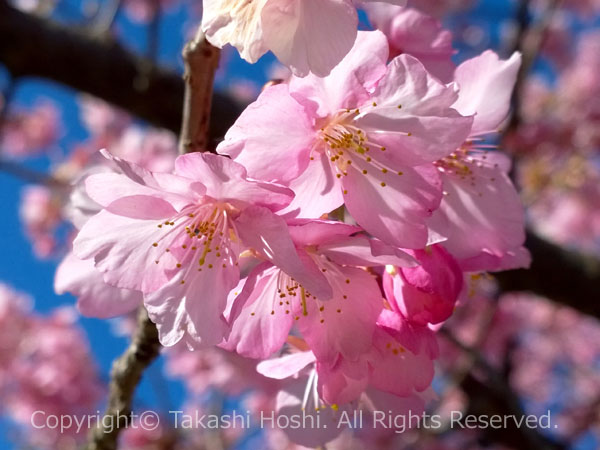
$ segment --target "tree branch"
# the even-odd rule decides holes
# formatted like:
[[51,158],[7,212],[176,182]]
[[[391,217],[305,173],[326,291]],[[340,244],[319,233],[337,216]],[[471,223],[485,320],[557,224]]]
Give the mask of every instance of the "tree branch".
[[67,183],[54,177],[38,172],[16,162],[4,159],[0,159],[0,172],[6,173],[29,183],[44,185],[58,189],[67,188]]
[[539,237],[532,233],[528,233],[525,245],[532,253],[532,263],[530,268],[501,272],[494,275],[498,280],[503,291],[529,291],[548,298],[600,319],[600,302],[597,301],[600,293],[600,262],[597,258],[559,247]]
[[183,56],[185,67],[184,79],[185,83],[185,93],[183,109],[183,119],[180,137],[179,150],[181,154],[199,151],[206,151],[208,144],[208,129],[209,131],[214,76],[219,62],[220,50],[209,44],[199,27],[194,39],[187,43],[183,51]]
[[[65,85],[77,91],[84,91],[122,108],[156,126],[179,132],[181,126],[184,85],[181,75],[173,71],[154,65],[150,60],[134,55],[105,34],[97,35],[92,33],[93,29],[62,25],[26,14],[10,6],[6,0],[0,0],[0,61],[14,77],[28,76],[45,78]],[[210,137],[213,142],[222,136],[241,112],[243,107],[226,95],[214,93]]]
[[143,372],[160,353],[161,345],[158,339],[158,332],[156,326],[150,321],[144,307],[140,307],[138,315],[137,326],[129,346],[123,354],[113,364],[109,389],[109,396],[107,408],[103,417],[110,417],[110,420],[103,419],[92,432],[85,450],[116,450],[118,436],[121,431],[128,426],[131,420],[131,410],[134,391],[141,378]]

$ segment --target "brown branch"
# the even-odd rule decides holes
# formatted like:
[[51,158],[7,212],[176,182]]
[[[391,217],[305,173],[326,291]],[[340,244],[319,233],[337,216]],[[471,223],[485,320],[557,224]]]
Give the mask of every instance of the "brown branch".
[[180,137],[179,150],[181,154],[199,151],[206,151],[208,147],[208,134],[211,111],[211,104],[214,76],[219,62],[220,50],[209,43],[205,38],[200,27],[194,39],[188,42],[184,48],[183,55],[185,66],[184,78],[185,82],[185,93],[183,109],[183,119]]
[[[105,100],[156,126],[179,132],[181,126],[184,85],[181,75],[171,70],[153,64],[150,60],[136,56],[105,34],[95,34],[93,27],[84,28],[71,25],[66,26],[21,12],[9,5],[7,0],[0,0],[0,61],[14,77],[37,77],[52,80],[78,91],[83,91]],[[228,128],[239,115],[243,107],[226,95],[215,92],[212,103],[210,137],[213,142],[223,136]]]
[[138,314],[137,326],[131,342],[128,348],[112,365],[108,404],[104,416],[112,419],[104,419],[92,430],[86,450],[116,450],[118,434],[130,424],[131,418],[133,394],[141,378],[144,371],[160,353],[161,346],[158,339],[158,332],[156,326],[149,319],[145,309],[141,307]]
[[559,247],[529,232],[525,245],[531,252],[533,257],[531,267],[527,269],[513,270],[494,274],[498,281],[503,291],[528,291],[548,298],[587,314],[600,319],[600,303],[598,299],[600,295],[600,262],[597,258]]

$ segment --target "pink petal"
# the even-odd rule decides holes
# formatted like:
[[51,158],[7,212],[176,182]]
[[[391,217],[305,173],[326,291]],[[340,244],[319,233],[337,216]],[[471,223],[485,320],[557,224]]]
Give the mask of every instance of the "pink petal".
[[315,301],[312,297],[306,301],[307,309],[299,316],[298,327],[304,338],[319,361],[332,364],[339,355],[354,361],[362,354],[370,350],[372,345],[372,338],[376,320],[382,308],[381,292],[373,276],[363,270],[350,267],[337,267],[327,266],[327,273],[328,279],[334,289],[334,297],[326,302]]
[[262,254],[270,261],[288,275],[292,277],[308,291],[319,299],[326,300],[331,297],[332,291],[326,279],[315,264],[310,259],[302,258],[298,253],[290,236],[285,220],[264,208],[258,207],[250,207],[245,210],[236,222],[239,235],[245,244]]
[[278,181],[286,183],[298,177],[305,169],[308,163],[310,150],[314,139],[313,119],[307,110],[290,96],[287,83],[269,87],[263,91],[255,102],[248,106],[228,131],[223,142],[219,144],[217,151],[221,154],[227,155],[245,167],[251,177],[268,181]]
[[146,220],[123,217],[104,210],[88,220],[79,233],[73,243],[73,251],[76,256],[82,259],[87,259],[95,257],[95,264],[97,269],[104,274],[104,280],[111,285],[122,288],[151,292],[161,287],[170,279],[165,272],[166,267],[173,267],[177,262],[169,252],[160,257],[161,264],[155,264],[157,249],[153,247],[153,243],[159,242],[162,234],[156,223],[161,220]]
[[264,39],[267,46],[285,66],[289,66],[293,73],[298,76],[304,76],[311,72],[320,77],[328,75],[333,67],[340,62],[352,47],[355,40],[358,20],[355,8],[351,3],[345,0],[279,0],[267,2],[261,16],[263,27]]
[[158,221],[165,218],[172,217],[178,213],[170,203],[160,198],[143,195],[135,195],[118,198],[106,206],[105,210],[113,214],[134,219],[151,220]]
[[455,80],[460,86],[459,97],[454,106],[462,115],[470,115],[475,114],[475,120],[473,126],[473,134],[480,134],[486,132],[495,132],[499,127],[508,114],[512,92],[521,63],[521,57],[520,53],[515,53],[507,60],[500,60],[497,54],[489,50],[476,57],[464,62],[456,69]]
[[377,351],[377,356],[372,363],[374,369],[371,376],[371,385],[380,390],[400,396],[410,396],[416,391],[420,392],[428,388],[433,378],[434,372],[433,361],[424,353],[416,354],[404,346],[402,341],[399,341],[383,330],[378,328],[374,340]]
[[326,364],[317,363],[317,368],[320,394],[324,401],[330,404],[334,404],[343,405],[358,400],[367,387],[369,380],[369,372],[368,365],[363,361],[356,363],[342,358],[339,363],[332,367]]
[[[190,203],[190,199],[197,195],[201,195],[205,189],[200,183],[194,183],[169,174],[153,174],[148,172],[143,175],[144,179],[136,176],[135,180],[124,174],[114,173],[99,173],[90,175],[85,181],[86,192],[94,201],[105,207],[109,204],[120,198],[128,196],[140,196],[155,197],[170,202],[177,210]],[[168,190],[164,190],[160,184],[168,184]],[[175,188],[179,187],[179,193]],[[141,172],[144,169],[138,168]]]
[[359,227],[341,222],[322,220],[297,219],[288,221],[290,234],[296,245],[300,246],[319,245],[321,246],[331,242],[336,242],[351,235],[362,231],[363,230]]
[[[400,397],[396,395],[391,395],[387,392],[371,388],[365,392],[373,406],[375,411],[386,411],[392,417],[404,417],[409,418],[405,423],[406,428],[415,428],[419,426],[415,419],[410,420],[410,418],[421,417],[425,410],[425,405],[424,394],[418,394],[414,393],[408,396]],[[398,428],[401,433],[406,430]]]
[[[441,182],[436,169],[432,166],[422,166],[403,170],[401,175],[392,172],[384,173],[373,168],[362,160],[358,160],[347,170],[348,176],[342,177],[343,187],[348,191],[345,196],[346,206],[351,215],[367,232],[387,243],[402,248],[421,248],[427,243],[428,233],[425,221],[438,206],[442,198]],[[368,174],[363,174],[363,169]],[[385,182],[385,187],[380,186]]]
[[508,270],[520,268],[527,268],[530,266],[532,259],[530,252],[522,246],[515,249],[507,251],[502,255],[494,255],[485,250],[475,257],[463,259],[459,261],[462,270],[466,272],[470,272],[491,271],[489,272]]
[[401,315],[394,311],[383,309],[377,321],[377,325],[389,335],[395,339],[404,347],[414,354],[424,354],[431,360],[436,359],[439,355],[439,349],[435,335],[430,327],[421,325],[411,322]]
[[443,184],[446,194],[439,208],[428,222],[430,227],[436,232],[448,238],[442,243],[456,259],[461,260],[472,259],[483,252],[500,257],[510,251],[515,251],[522,246],[525,238],[524,227],[524,210],[519,196],[510,179],[500,168],[488,164],[483,160],[472,158],[468,166],[471,174],[464,176],[460,173],[442,173]]
[[280,275],[280,270],[267,264],[260,264],[248,277],[244,285],[243,290],[232,297],[233,304],[230,317],[232,324],[231,332],[226,342],[222,344],[223,349],[234,350],[241,355],[252,358],[267,358],[280,349],[284,343],[293,324],[293,305],[279,306],[280,301],[278,279]]
[[250,204],[257,204],[277,210],[289,204],[293,196],[292,192],[283,186],[251,180],[247,180],[245,167],[226,157],[205,153],[192,153],[178,157],[175,163],[176,174],[196,180],[201,180],[206,189],[206,195],[218,200],[226,201],[241,208]]
[[289,217],[308,218],[317,218],[336,209],[343,204],[344,201],[340,186],[340,182],[334,175],[330,165],[326,154],[322,153],[316,153],[314,159],[310,161],[306,170],[295,179],[289,183],[289,187],[294,191],[295,196],[291,203],[285,208],[278,213]]
[[368,98],[368,93],[385,73],[388,54],[387,40],[383,34],[377,31],[369,32],[363,32],[359,31],[353,47],[341,62],[332,70],[331,74],[323,78],[313,75],[302,78],[293,77],[290,83],[290,91],[293,96],[310,100],[318,105],[317,114],[321,117],[336,113],[343,108],[354,108]]
[[229,325],[223,316],[226,306],[228,292],[238,283],[239,273],[236,266],[225,268],[206,269],[202,271],[196,271],[194,266],[188,273],[182,271],[178,272],[170,281],[161,288],[152,293],[144,295],[144,303],[151,319],[157,326],[161,343],[165,346],[173,346],[187,334],[194,345],[205,347],[218,344],[226,337],[229,331]]
[[100,272],[95,269],[93,260],[81,260],[69,252],[57,269],[55,276],[54,289],[59,294],[69,292],[77,297],[77,307],[81,314],[88,317],[107,318],[122,315],[135,310],[142,302],[142,292],[116,288],[105,283]]
[[357,236],[340,239],[336,242],[319,246],[319,251],[333,261],[340,264],[359,266],[379,266],[384,265],[407,266],[412,266],[417,264],[413,257],[401,250],[391,246],[387,245],[380,241],[375,239],[370,239],[364,236]]
[[402,8],[386,3],[373,2],[373,6],[369,3],[366,7],[369,18],[374,25],[386,34],[390,42],[392,56],[402,53],[410,54],[420,60],[430,73],[444,82],[452,81],[455,68],[451,58],[455,52],[452,47],[452,33],[444,29],[439,21],[433,17],[427,15],[414,8]]
[[389,150],[376,157],[391,161],[393,169],[397,164],[412,166],[433,162],[449,154],[465,142],[469,135],[473,121],[472,117],[464,117],[450,107],[457,99],[456,86],[443,84],[429,74],[417,59],[409,55],[401,55],[391,62],[384,77],[380,80],[369,104],[355,120],[356,125],[367,132],[369,140]]
[[[441,245],[435,245],[423,250],[416,250],[411,252],[419,262],[419,266],[408,268],[400,268],[395,276],[384,272],[384,289],[389,303],[407,319],[420,325],[435,324],[440,323],[449,318],[452,313],[459,294],[463,287],[463,272],[452,256]],[[386,282],[389,277],[391,282]]]
[[281,357],[263,361],[257,365],[257,371],[261,374],[267,377],[280,380],[283,379],[288,378],[298,373],[308,365],[315,362],[315,357],[313,353],[309,351],[304,352],[298,352],[289,354]]
[[[339,418],[337,412],[330,408],[323,408],[319,405],[312,404],[304,409],[303,404],[304,395],[306,388],[306,378],[305,377],[291,381],[277,396],[276,402],[277,410],[274,414],[277,416],[287,417],[289,421],[305,416],[303,426],[295,427],[285,427],[283,430],[291,441],[302,446],[313,448],[323,447],[328,442],[332,440],[341,433],[344,427],[338,427]],[[309,392],[309,397],[312,398],[313,394]]]

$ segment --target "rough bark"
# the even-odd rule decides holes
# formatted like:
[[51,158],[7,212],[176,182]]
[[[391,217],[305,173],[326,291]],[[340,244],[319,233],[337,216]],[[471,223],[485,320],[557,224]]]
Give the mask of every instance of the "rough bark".
[[116,450],[119,433],[125,429],[131,422],[132,403],[135,390],[142,376],[143,371],[158,357],[161,347],[158,338],[158,332],[156,326],[149,319],[145,309],[140,307],[136,328],[129,346],[123,354],[113,363],[109,388],[109,397],[103,420],[98,426],[92,429],[86,450]]

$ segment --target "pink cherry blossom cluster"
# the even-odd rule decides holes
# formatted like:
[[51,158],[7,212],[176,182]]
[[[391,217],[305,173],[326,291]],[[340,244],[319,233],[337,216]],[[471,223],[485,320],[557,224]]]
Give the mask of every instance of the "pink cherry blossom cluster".
[[[561,6],[565,9],[573,11],[577,14],[582,18],[588,19],[593,18],[596,14],[600,13],[600,0],[565,0]],[[547,7],[548,0],[536,0],[533,5],[539,8],[543,8]]]
[[129,19],[135,23],[147,23],[151,21],[161,14],[161,12],[168,12],[173,9],[181,3],[177,0],[124,0],[124,8]]
[[[458,307],[455,314],[446,324],[449,330],[465,344],[478,347],[486,359],[495,367],[506,372],[511,385],[525,402],[528,411],[542,415],[551,408],[557,427],[552,431],[565,440],[574,441],[587,433],[598,435],[597,405],[600,400],[597,394],[600,390],[600,376],[593,368],[597,365],[600,355],[600,327],[597,321],[564,306],[559,306],[546,299],[528,294],[504,294],[498,300],[480,294],[476,301],[466,302]],[[456,351],[456,346],[442,339],[440,365],[449,375],[464,362],[464,354]],[[464,410],[465,405],[454,409]],[[563,389],[566,384],[571,389]]]
[[[518,53],[503,61],[491,50],[456,67],[452,66],[450,38],[438,22],[414,10],[404,9],[381,25],[384,31],[356,32],[356,13],[352,2],[274,1],[205,1],[204,27],[214,44],[233,43],[249,61],[270,49],[295,73],[283,83],[267,86],[231,127],[214,154],[198,153],[178,156],[172,169],[158,168],[115,149],[140,147],[135,138],[101,152],[107,160],[99,170],[89,170],[72,193],[71,205],[78,230],[71,253],[57,270],[56,289],[76,293],[81,313],[105,318],[123,314],[143,304],[158,329],[161,344],[178,349],[172,357],[171,372],[197,375],[194,385],[208,382],[196,364],[233,366],[221,385],[239,372],[250,370],[279,381],[275,408],[282,414],[294,414],[301,408],[332,420],[342,411],[356,408],[423,412],[439,351],[435,332],[452,314],[457,299],[467,291],[464,280],[474,273],[528,266],[530,257],[524,246],[524,214],[518,195],[508,176],[509,160],[485,141],[488,136],[497,132],[508,114],[510,97],[520,64]],[[291,432],[290,439],[303,445],[315,446],[335,438],[342,430],[331,426],[327,432]],[[182,346],[192,349],[221,347],[206,354],[206,361],[186,356]],[[410,37],[416,26],[431,31],[420,43]],[[321,44],[299,48],[309,35]],[[94,122],[101,129],[114,129],[101,119]],[[336,39],[329,41],[323,33],[335,33]]]
[[446,14],[454,12],[458,10],[466,9],[476,3],[474,0],[409,0],[408,5],[412,7],[418,8],[422,11],[433,16],[440,17]]
[[[28,297],[16,292],[6,285],[0,283],[0,371],[0,390],[3,399],[2,412],[21,428],[26,441],[36,448],[48,448],[75,449],[78,441],[85,437],[87,428],[78,434],[76,427],[65,427],[64,432],[52,426],[43,426],[45,417],[94,413],[94,409],[104,392],[84,334],[75,324],[76,314],[74,310],[59,309],[49,316],[40,316],[30,311]],[[32,417],[39,421],[32,426]]]
[[532,222],[540,233],[564,245],[572,246],[590,253],[600,254],[600,215],[596,206],[600,200],[600,166],[598,162],[600,143],[600,110],[597,99],[600,94],[598,75],[600,68],[600,35],[597,31],[582,34],[574,47],[576,51],[557,56],[551,55],[552,61],[567,59],[570,64],[561,66],[553,87],[549,82],[534,78],[529,79],[524,90],[524,107],[521,112],[521,123],[508,140],[508,148],[520,157],[517,173]]
[[0,107],[9,108],[3,123],[2,133],[0,137],[0,150],[4,154],[16,158],[20,158],[32,156],[48,150],[55,146],[61,134],[61,120],[59,108],[51,101],[40,101],[29,107],[13,107],[3,106],[3,100],[0,96]]

